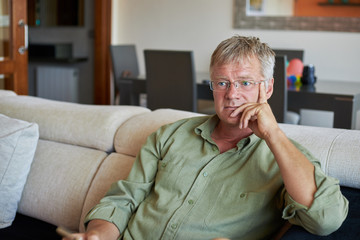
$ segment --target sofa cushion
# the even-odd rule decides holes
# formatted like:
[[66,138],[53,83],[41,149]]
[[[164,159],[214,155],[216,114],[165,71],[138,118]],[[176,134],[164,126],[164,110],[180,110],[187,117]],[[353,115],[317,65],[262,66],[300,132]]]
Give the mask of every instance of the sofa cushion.
[[145,142],[147,137],[153,132],[163,125],[174,122],[181,119],[186,118],[203,115],[201,114],[179,110],[167,109],[160,109],[133,117],[120,126],[115,136],[114,143],[116,152],[126,154],[132,156],[136,156],[139,151],[141,147]]
[[105,152],[93,149],[50,141],[39,139],[37,149],[27,181],[24,188],[22,197],[19,204],[18,211],[19,213],[45,221],[54,225],[61,226],[74,231],[78,229],[81,214],[84,202],[94,177],[103,161],[108,156]]
[[36,124],[10,118],[4,115],[0,114],[0,229],[11,225],[15,217],[18,206],[23,190],[33,159],[39,136],[38,125]]
[[35,122],[39,125],[40,137],[42,139],[87,147],[109,152],[113,151],[114,147],[113,142],[116,131],[121,124],[133,116],[143,113],[150,112],[150,110],[146,108],[135,106],[115,106],[93,105],[80,104],[50,100],[36,97],[26,96],[15,96],[11,97],[2,98],[0,102],[0,112],[8,116],[26,121]]

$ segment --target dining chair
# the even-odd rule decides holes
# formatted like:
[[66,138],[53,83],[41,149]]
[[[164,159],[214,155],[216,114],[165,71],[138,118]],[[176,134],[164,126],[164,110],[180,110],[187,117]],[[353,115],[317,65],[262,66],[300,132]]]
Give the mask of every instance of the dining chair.
[[302,61],[303,61],[304,55],[304,50],[300,49],[273,49],[274,53],[275,51],[276,56],[281,56],[279,55],[285,56],[287,57],[287,61],[290,61],[295,58],[300,59]]
[[273,93],[268,102],[270,105],[272,109],[274,115],[276,119],[279,123],[284,123],[287,109],[287,96],[286,73],[286,56],[276,56],[275,58],[274,77],[274,84]]
[[147,107],[153,110],[160,108],[171,108],[181,110],[196,112],[197,110],[197,89],[193,53],[192,51],[157,50],[146,49],[144,52],[146,72],[147,90]]
[[275,57],[274,78],[274,88],[273,93],[268,102],[272,109],[274,115],[276,119],[279,123],[298,124],[300,120],[300,114],[287,110],[287,84],[286,69],[286,65],[287,57],[284,55],[280,55]]
[[119,93],[120,101],[119,101],[121,105],[137,105],[137,101],[133,97],[132,92],[133,81],[127,80],[127,78],[134,77],[134,78],[138,77],[139,73],[138,62],[136,52],[136,46],[131,44],[127,45],[111,45],[110,48],[114,78],[114,96],[116,99],[117,93]]
[[[289,61],[296,58],[301,60],[303,63],[304,55],[304,50],[302,49],[273,49],[274,53],[275,51],[276,56],[285,56],[286,58],[285,63],[285,67],[288,67],[287,66]],[[295,124],[299,124],[300,120],[300,114],[297,113],[292,111],[286,111],[285,113],[285,117],[284,122],[286,123]],[[287,79],[285,74],[285,81],[287,85]],[[286,68],[285,69],[286,72]]]

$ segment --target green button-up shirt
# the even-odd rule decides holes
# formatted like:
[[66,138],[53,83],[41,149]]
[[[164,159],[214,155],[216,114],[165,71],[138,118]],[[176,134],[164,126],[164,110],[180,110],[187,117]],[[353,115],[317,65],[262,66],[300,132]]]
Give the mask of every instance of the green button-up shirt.
[[254,134],[238,142],[236,147],[222,154],[210,136],[219,120],[216,115],[185,119],[163,127],[149,137],[146,143],[142,148],[127,179],[114,183],[100,203],[89,212],[85,222],[94,219],[102,219],[114,223],[122,234],[123,239],[211,239],[217,237],[227,237],[233,239],[266,239],[277,231],[286,219],[295,224],[301,225],[313,233],[328,233],[335,230],[347,215],[348,201],[341,195],[337,179],[326,177],[319,167],[320,165],[309,152],[298,144],[293,142],[315,165],[315,176],[318,189],[313,204],[309,209],[293,200],[286,192],[277,162],[265,142]]

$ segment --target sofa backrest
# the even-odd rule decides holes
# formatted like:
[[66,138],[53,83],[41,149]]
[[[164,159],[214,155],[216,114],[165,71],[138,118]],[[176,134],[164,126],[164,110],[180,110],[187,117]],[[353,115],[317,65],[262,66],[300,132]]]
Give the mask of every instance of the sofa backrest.
[[159,109],[154,111],[138,115],[133,117],[120,126],[115,136],[114,143],[116,152],[132,156],[136,156],[142,146],[145,142],[147,137],[153,132],[163,125],[171,123],[181,119],[197,116],[205,115],[186,111],[170,109]]
[[336,178],[340,180],[340,185],[349,187],[360,188],[360,130],[354,130],[340,129],[304,126],[299,125],[279,124],[288,137],[298,142],[308,149],[320,160],[323,171],[328,175]]
[[18,96],[13,96],[1,97],[0,104],[0,113],[10,117],[24,120],[30,122],[35,122],[39,125],[40,135],[40,139],[48,140],[97,149],[107,152],[111,152],[114,150],[113,143],[114,137],[117,130],[120,125],[130,118],[142,113],[151,112],[146,108],[134,106],[115,106],[89,105],[49,100],[41,98],[29,96]]

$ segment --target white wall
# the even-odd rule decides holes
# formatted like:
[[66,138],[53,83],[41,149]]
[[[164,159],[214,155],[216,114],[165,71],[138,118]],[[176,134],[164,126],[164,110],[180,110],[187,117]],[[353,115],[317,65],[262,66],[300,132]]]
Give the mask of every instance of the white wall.
[[194,50],[196,71],[207,71],[211,54],[219,42],[235,34],[257,36],[274,48],[292,48],[305,50],[304,65],[311,63],[315,65],[316,72],[319,82],[323,79],[330,80],[353,81],[360,82],[360,33],[317,32],[313,31],[289,31],[257,30],[233,29],[232,24],[233,0],[228,0],[113,0],[112,44],[119,44],[134,43],[137,47],[139,63],[141,73],[145,74],[143,50],[152,48],[163,49]]

